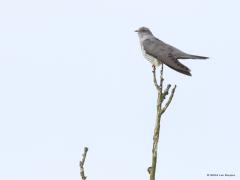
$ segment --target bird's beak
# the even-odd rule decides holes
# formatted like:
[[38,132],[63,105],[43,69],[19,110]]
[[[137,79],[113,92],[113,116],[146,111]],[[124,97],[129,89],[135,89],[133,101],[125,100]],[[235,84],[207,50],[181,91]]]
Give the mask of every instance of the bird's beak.
[[140,32],[137,30],[135,30],[135,32]]

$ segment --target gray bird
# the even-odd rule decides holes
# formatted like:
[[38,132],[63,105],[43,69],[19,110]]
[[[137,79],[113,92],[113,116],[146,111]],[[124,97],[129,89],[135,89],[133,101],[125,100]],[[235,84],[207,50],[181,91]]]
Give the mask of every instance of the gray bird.
[[160,40],[155,37],[149,29],[145,27],[142,27],[137,30],[134,32],[138,32],[138,34],[141,46],[142,51],[145,58],[152,64],[154,69],[162,63],[175,70],[186,75],[191,76],[190,69],[184,65],[179,62],[179,59],[208,59],[208,57],[194,55],[188,54],[168,44],[167,44]]

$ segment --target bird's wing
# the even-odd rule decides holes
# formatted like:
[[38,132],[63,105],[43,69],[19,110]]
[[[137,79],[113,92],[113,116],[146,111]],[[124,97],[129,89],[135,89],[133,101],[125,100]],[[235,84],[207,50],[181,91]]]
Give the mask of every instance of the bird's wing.
[[183,52],[163,42],[156,38],[150,38],[152,39],[148,39],[144,40],[142,44],[144,49],[147,54],[152,56],[171,68],[181,73],[191,76],[190,69],[185,66],[182,64],[177,60],[177,56],[174,55],[176,54],[183,53]]

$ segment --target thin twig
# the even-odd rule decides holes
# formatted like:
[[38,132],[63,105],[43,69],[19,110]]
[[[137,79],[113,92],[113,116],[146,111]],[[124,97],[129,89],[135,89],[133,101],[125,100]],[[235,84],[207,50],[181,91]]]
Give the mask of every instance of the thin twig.
[[163,66],[164,66],[162,62],[161,66],[160,75],[160,85],[159,86],[161,95],[162,95],[163,83],[164,80],[163,75]]
[[177,86],[175,85],[173,89],[171,90],[171,94],[163,109],[162,110],[162,115],[164,113],[170,104],[173,98],[175,91],[175,90]]
[[169,92],[169,89],[172,87],[170,86],[172,85],[168,84],[162,95],[162,101],[164,101]]
[[82,159],[79,164],[80,168],[80,175],[82,178],[82,180],[86,180],[87,178],[85,175],[84,169],[84,165],[86,157],[88,150],[88,149],[86,146],[84,149],[84,153],[82,155]]
[[153,70],[152,71],[153,75],[153,79],[155,87],[156,87],[157,91],[160,91],[160,88],[157,82],[156,74],[156,70],[155,66],[153,66]]

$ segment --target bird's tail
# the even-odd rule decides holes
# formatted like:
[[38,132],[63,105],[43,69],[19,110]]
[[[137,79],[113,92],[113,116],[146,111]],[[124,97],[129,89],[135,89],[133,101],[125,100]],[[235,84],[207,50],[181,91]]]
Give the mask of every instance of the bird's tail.
[[186,66],[181,63],[176,59],[172,58],[171,61],[166,61],[165,64],[169,67],[175,70],[176,71],[186,75],[191,76],[191,70]]
[[183,57],[179,57],[179,59],[209,59],[209,57],[201,56],[196,55],[186,54],[186,55],[181,56]]

